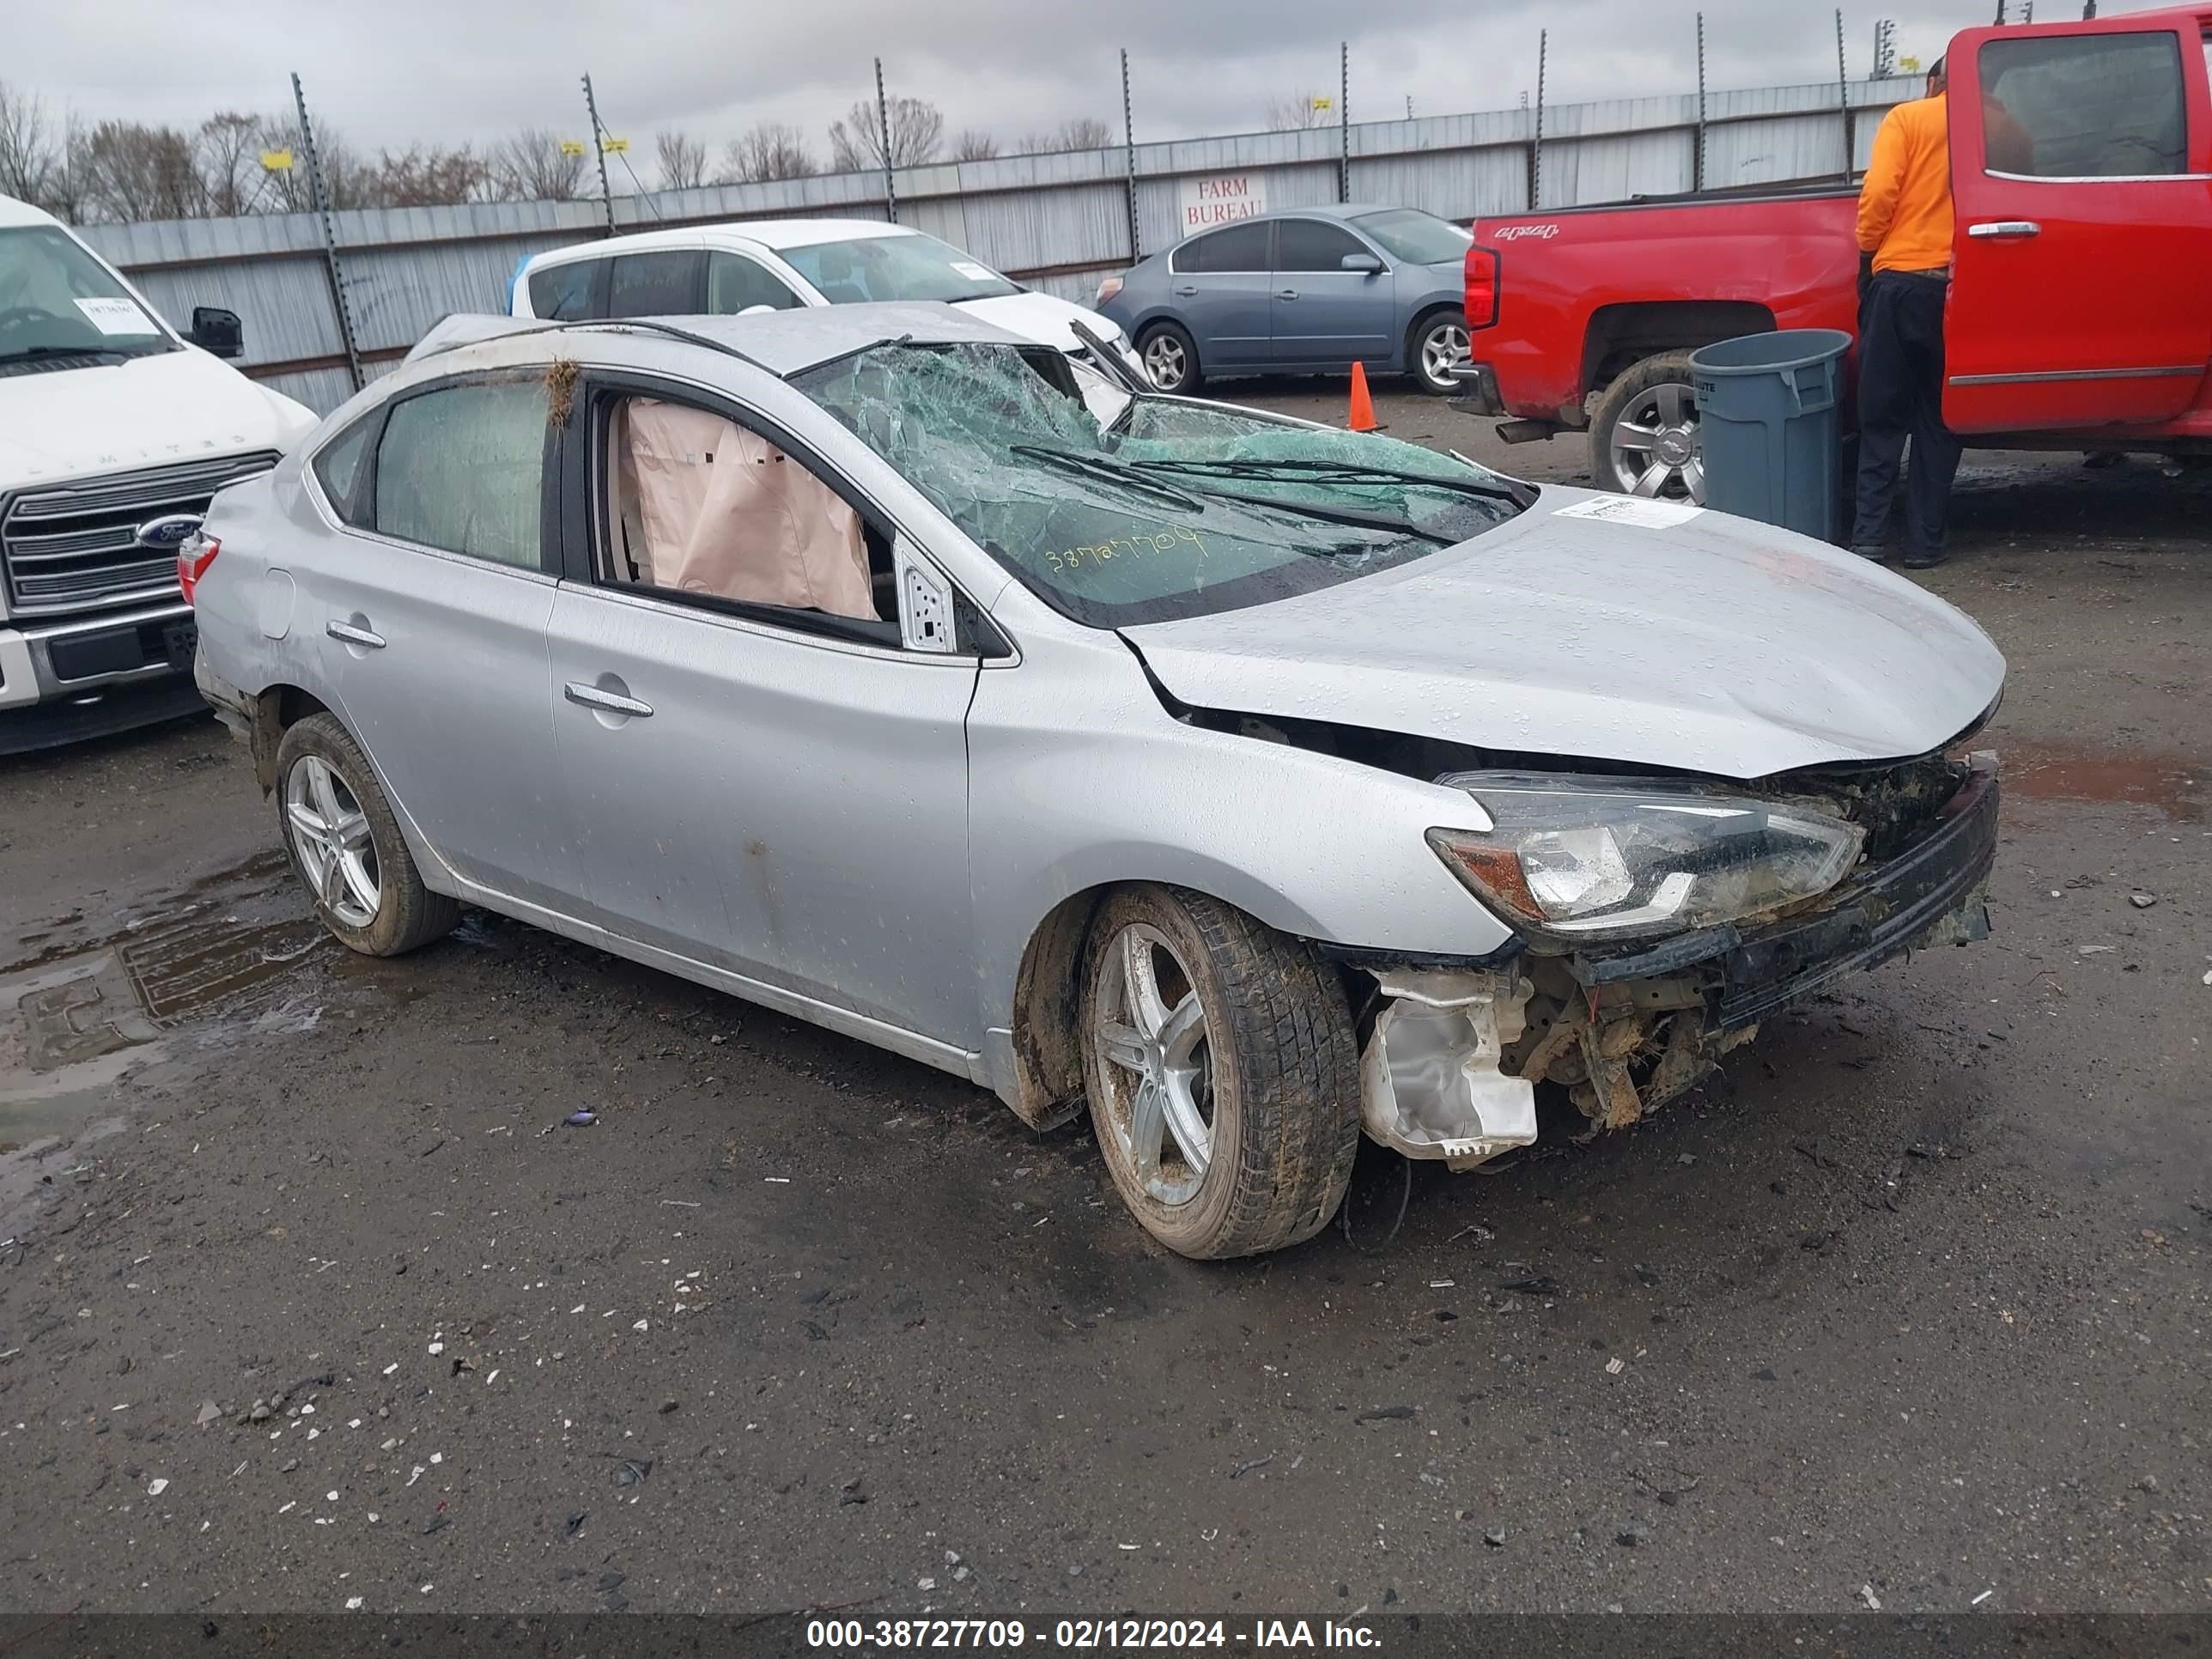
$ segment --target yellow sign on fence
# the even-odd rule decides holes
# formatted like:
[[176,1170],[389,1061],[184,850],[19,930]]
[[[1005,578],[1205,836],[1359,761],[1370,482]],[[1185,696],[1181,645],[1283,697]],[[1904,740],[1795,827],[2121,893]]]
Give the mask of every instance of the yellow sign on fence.
[[564,140],[560,142],[559,148],[561,155],[580,156],[587,154],[587,147],[580,142],[577,141]]
[[294,168],[294,152],[289,149],[270,149],[260,151],[260,163],[267,172],[289,172]]
[[1327,111],[1333,108],[1333,99],[1325,95],[1315,95],[1310,100],[1310,106],[1316,111]]
[[601,138],[600,146],[603,154],[620,154],[627,152],[630,142],[625,137],[605,136]]

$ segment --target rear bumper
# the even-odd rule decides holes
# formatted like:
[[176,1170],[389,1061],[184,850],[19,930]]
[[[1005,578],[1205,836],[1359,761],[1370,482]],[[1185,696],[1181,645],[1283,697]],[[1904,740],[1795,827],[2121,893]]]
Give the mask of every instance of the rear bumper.
[[1488,363],[1469,362],[1459,366],[1451,371],[1461,389],[1447,401],[1451,409],[1478,416],[1498,416],[1506,413],[1499,392],[1494,369]]
[[1870,872],[1818,912],[1743,933],[1731,927],[1711,929],[1632,955],[1572,958],[1574,977],[1588,987],[1673,975],[1695,964],[1711,963],[1720,970],[1711,1012],[1714,1026],[1723,1033],[1741,1030],[1856,971],[1876,966],[1918,945],[1984,939],[1989,932],[1984,894],[1996,851],[2000,789],[1994,757],[1977,757],[1973,771],[1931,830],[1888,863]]

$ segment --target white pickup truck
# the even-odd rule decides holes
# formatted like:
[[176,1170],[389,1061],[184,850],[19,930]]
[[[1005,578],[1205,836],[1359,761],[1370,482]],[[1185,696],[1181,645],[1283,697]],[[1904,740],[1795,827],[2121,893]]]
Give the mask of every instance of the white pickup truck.
[[179,335],[125,280],[49,214],[0,196],[0,755],[46,746],[204,709],[191,678],[193,626],[179,590],[176,553],[218,487],[268,468],[313,428],[318,417],[297,402],[260,386],[222,360],[241,351],[241,325],[233,312],[197,307],[190,335]]

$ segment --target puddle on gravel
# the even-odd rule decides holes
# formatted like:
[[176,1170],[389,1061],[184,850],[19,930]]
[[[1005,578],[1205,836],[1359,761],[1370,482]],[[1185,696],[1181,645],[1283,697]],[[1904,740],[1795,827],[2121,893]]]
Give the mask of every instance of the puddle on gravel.
[[131,1073],[165,1057],[186,1031],[311,1029],[320,1009],[293,995],[289,981],[312,957],[337,948],[311,915],[282,854],[272,852],[95,922],[76,912],[18,937],[15,959],[0,966],[0,1155],[81,1133],[117,1113],[116,1085]]
[[2203,821],[2212,805],[2212,764],[2197,764],[2173,756],[2014,743],[1998,747],[2006,792],[2033,800],[2129,804],[2150,806],[2172,820],[2193,823]]

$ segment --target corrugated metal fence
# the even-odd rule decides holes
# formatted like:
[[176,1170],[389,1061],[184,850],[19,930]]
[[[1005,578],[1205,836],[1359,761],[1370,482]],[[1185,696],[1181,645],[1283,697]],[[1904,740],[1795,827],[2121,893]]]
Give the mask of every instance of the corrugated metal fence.
[[[1811,179],[1863,169],[1880,113],[1919,90],[1915,80],[1888,80],[1712,93],[1701,128],[1694,94],[1546,107],[1539,167],[1534,110],[1522,109],[1151,144],[1106,149],[902,169],[894,180],[900,222],[937,235],[1034,288],[1087,302],[1101,276],[1130,264],[1130,174],[1141,251],[1156,252],[1177,239],[1184,181],[1223,174],[1249,175],[1273,210],[1338,201],[1340,150],[1349,138],[1349,198],[1412,206],[1454,220],[1692,190]],[[181,327],[195,305],[224,305],[245,322],[247,370],[320,411],[335,407],[353,390],[316,216],[303,214],[85,227],[82,234]],[[340,264],[365,374],[386,371],[437,320],[456,312],[504,312],[514,270],[529,255],[605,234],[605,209],[597,200],[342,211],[332,215]],[[625,231],[766,216],[884,217],[882,174],[870,172],[616,198],[613,216]]]

